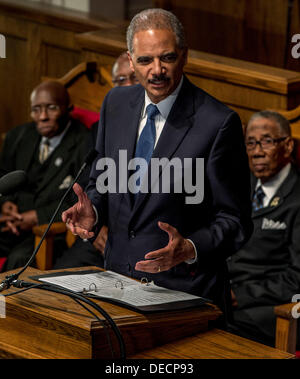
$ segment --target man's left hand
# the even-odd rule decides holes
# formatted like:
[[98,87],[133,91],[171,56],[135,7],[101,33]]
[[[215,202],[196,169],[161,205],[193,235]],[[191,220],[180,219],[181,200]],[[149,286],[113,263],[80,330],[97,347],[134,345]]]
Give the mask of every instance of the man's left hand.
[[145,256],[145,261],[141,261],[136,263],[135,270],[140,271],[151,273],[157,273],[168,270],[177,265],[191,259],[195,259],[195,251],[193,246],[191,242],[181,236],[177,229],[167,223],[159,222],[158,225],[162,230],[168,233],[169,237],[169,242],[167,246],[161,249],[151,252],[147,253]]

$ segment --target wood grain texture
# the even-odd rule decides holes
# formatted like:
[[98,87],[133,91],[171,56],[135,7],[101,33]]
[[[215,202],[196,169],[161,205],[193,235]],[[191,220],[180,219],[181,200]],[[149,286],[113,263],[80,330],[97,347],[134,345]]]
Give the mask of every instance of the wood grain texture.
[[294,355],[286,353],[281,351],[240,337],[218,329],[214,329],[203,333],[176,341],[176,343],[169,343],[163,346],[139,353],[130,357],[134,359],[220,359],[293,359]]
[[[238,59],[297,71],[299,67],[299,62],[291,57],[291,36],[299,32],[300,15],[299,10],[300,0],[288,1],[290,0],[218,0],[206,1],[188,0],[184,1],[178,0],[154,0],[154,5],[172,11],[180,20],[185,27],[188,44],[193,49]],[[289,5],[291,5],[290,14],[290,29],[288,29],[288,19]]]
[[1,106],[0,119],[0,135],[18,125],[30,121],[30,94],[34,87],[40,83],[43,76],[54,77],[61,77],[75,66],[81,62],[81,51],[75,40],[75,34],[95,30],[112,29],[119,26],[101,19],[96,19],[87,14],[45,4],[15,0],[0,0],[0,33],[7,38],[7,59],[0,59],[0,88],[6,90],[0,92],[0,102]]

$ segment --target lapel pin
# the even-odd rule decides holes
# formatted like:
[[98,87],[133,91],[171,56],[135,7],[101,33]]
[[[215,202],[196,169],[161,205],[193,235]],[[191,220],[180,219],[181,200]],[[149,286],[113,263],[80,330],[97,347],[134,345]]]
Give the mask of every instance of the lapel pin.
[[54,163],[56,167],[60,167],[62,165],[63,161],[64,160],[60,157],[58,157],[55,161],[55,163]]
[[270,206],[274,207],[277,206],[280,200],[280,197],[275,197],[272,201],[270,205]]

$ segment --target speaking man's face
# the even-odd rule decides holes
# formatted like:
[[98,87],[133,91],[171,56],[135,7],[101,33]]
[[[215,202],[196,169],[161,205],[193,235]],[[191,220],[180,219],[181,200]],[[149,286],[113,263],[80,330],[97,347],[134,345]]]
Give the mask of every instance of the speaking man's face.
[[145,89],[149,97],[153,103],[157,103],[163,100],[171,94],[178,86],[182,76],[184,66],[187,60],[187,49],[182,50],[177,47],[175,35],[172,31],[165,29],[154,29],[137,32],[134,36],[133,43],[133,54],[129,55],[131,67],[134,71],[136,76],[140,83]]

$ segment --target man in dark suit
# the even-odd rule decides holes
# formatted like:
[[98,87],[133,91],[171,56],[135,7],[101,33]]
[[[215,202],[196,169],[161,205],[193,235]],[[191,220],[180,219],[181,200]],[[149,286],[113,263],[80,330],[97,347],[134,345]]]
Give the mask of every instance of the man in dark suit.
[[[71,183],[84,160],[87,132],[85,127],[70,117],[69,113],[71,109],[69,101],[69,96],[64,86],[56,82],[48,82],[40,84],[31,94],[31,115],[33,122],[15,128],[7,133],[0,157],[0,172],[10,172],[16,170],[25,170],[28,177],[28,183],[16,193],[0,199],[2,227],[0,237],[0,256],[7,256],[6,271],[22,266],[33,252],[34,240],[32,229],[35,225],[48,223],[62,196]],[[71,196],[66,203],[64,209],[72,205]],[[56,222],[61,218],[58,214]]]
[[291,302],[294,295],[299,293],[300,284],[300,178],[296,168],[291,165],[292,158],[293,144],[289,122],[279,114],[269,111],[263,111],[253,115],[248,124],[246,131],[246,143],[252,177],[252,188],[254,232],[248,242],[229,260],[229,267],[232,286],[232,296],[234,304],[234,318],[239,334],[266,344],[274,345],[275,339],[275,321],[274,306]]
[[[143,12],[134,17],[128,30],[128,48],[131,65],[141,85],[114,89],[107,95],[102,107],[96,147],[99,153],[92,169],[89,185],[85,194],[77,184],[74,188],[79,202],[63,214],[63,220],[72,232],[84,238],[93,238],[103,223],[108,225],[108,239],[105,251],[105,267],[131,277],[139,278],[146,277],[159,285],[200,295],[220,303],[223,294],[224,266],[226,258],[240,248],[249,236],[252,229],[250,214],[248,166],[240,120],[237,114],[200,89],[191,84],[183,74],[183,69],[187,59],[187,50],[182,26],[174,15],[167,11],[152,9]],[[145,187],[146,179],[154,164],[156,158],[165,158],[161,163],[175,158],[179,164],[186,164],[184,175],[176,181],[175,177],[167,179],[168,174],[165,166],[157,179],[163,179],[171,190],[163,191]],[[193,191],[199,194],[200,187],[204,186],[204,198],[191,199],[187,181],[196,185]],[[105,186],[112,184],[111,179],[116,179],[117,192],[112,189],[105,193]],[[105,172],[105,162],[111,167],[115,165],[117,176],[112,171]],[[149,162],[148,174],[144,175],[143,162]],[[129,174],[128,188],[124,188],[124,177]],[[200,180],[202,163],[204,158],[203,175]],[[136,160],[141,163],[140,168],[135,167]],[[133,171],[127,172],[128,162]],[[177,185],[182,185],[182,191],[178,191]]]

